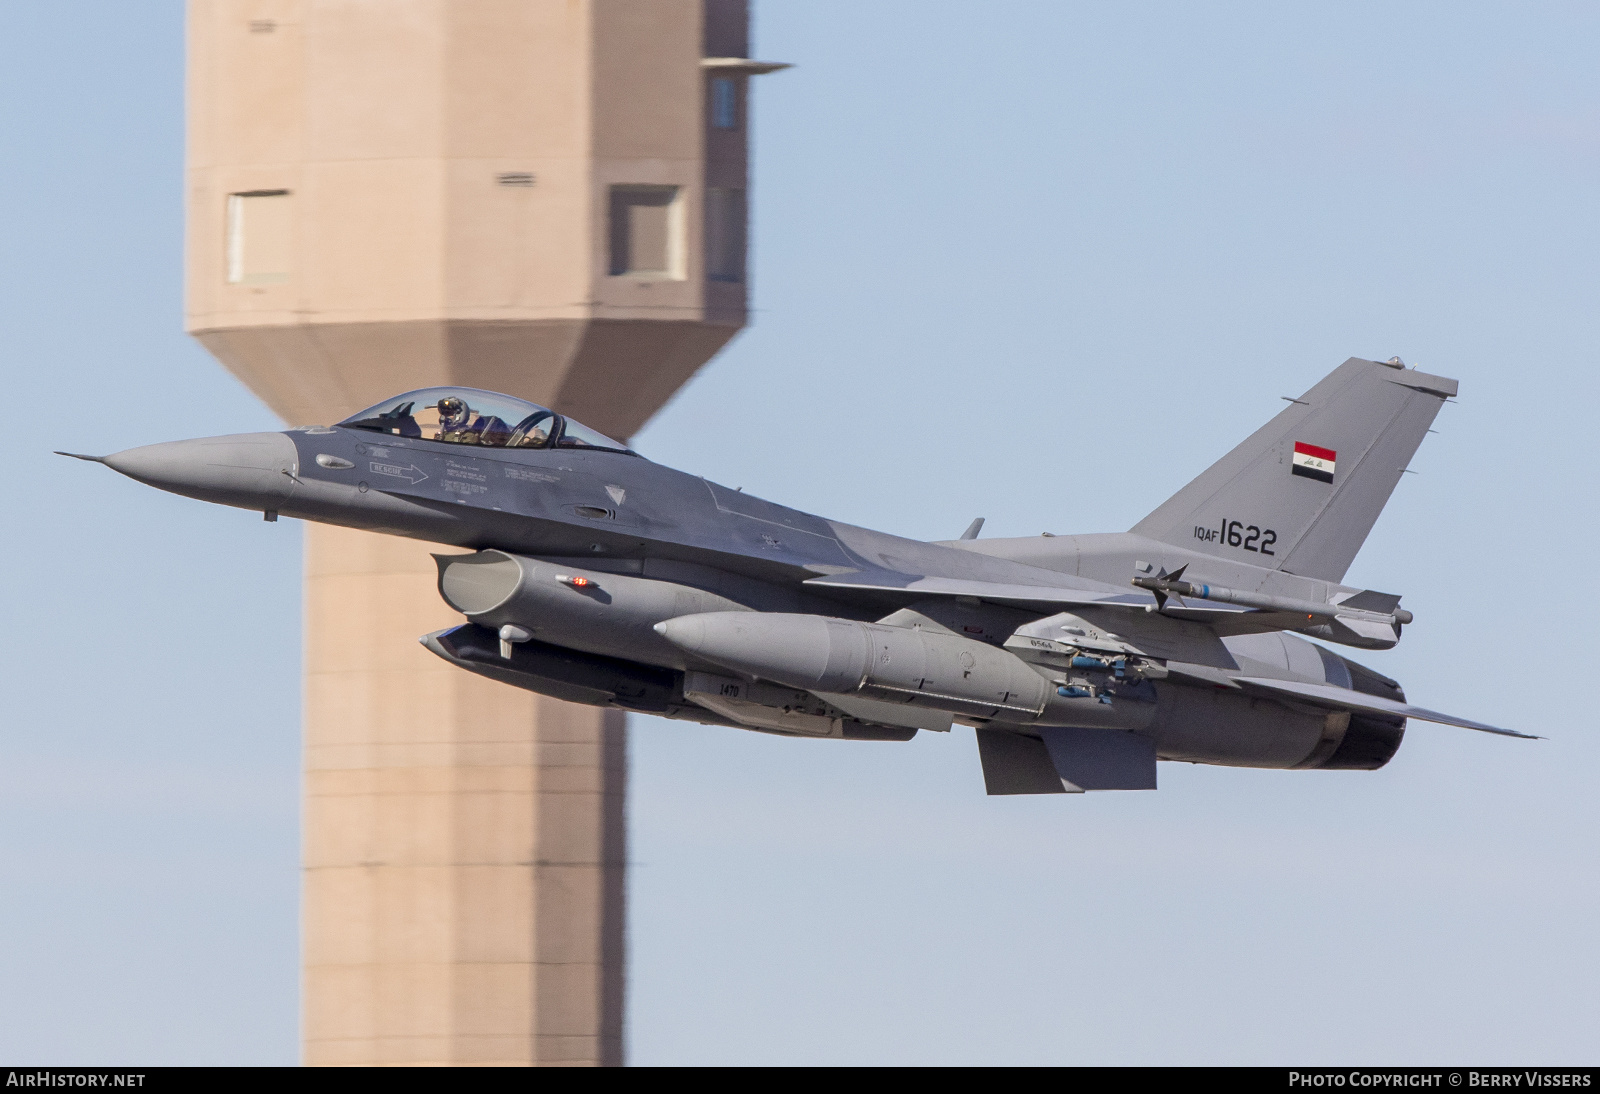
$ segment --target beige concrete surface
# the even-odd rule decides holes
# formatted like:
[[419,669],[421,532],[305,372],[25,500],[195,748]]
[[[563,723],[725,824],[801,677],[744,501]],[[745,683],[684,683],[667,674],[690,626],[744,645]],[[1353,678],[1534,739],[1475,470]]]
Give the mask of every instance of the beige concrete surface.
[[[631,435],[746,323],[747,95],[747,0],[189,0],[186,328],[290,425],[331,423],[404,390],[449,383],[499,390],[541,402],[620,439]],[[441,601],[424,544],[316,525],[305,538],[304,1059],[309,1064],[612,1064],[622,1062],[625,736],[621,713],[564,704],[455,670],[415,642],[419,635],[461,622]]]
[[[419,384],[477,379],[500,390],[556,404],[605,432],[630,435],[746,322],[747,283],[708,278],[703,255],[707,188],[747,192],[744,104],[750,77],[704,69],[705,48],[744,50],[747,12],[738,0],[191,0],[186,317],[188,330],[292,424],[324,422]],[[613,187],[672,187],[677,263],[670,274],[612,275],[607,221]],[[720,76],[736,82],[741,124],[725,130],[710,124],[705,107],[710,82]],[[264,251],[285,276],[229,278],[231,257],[251,269]],[[230,200],[280,205],[277,216],[230,218]]]
[[436,570],[425,544],[314,524],[307,527],[305,689],[305,1060],[309,1064],[616,1063],[621,1061],[626,750],[622,713],[565,704],[461,672],[426,651],[413,636],[460,622],[435,594]]

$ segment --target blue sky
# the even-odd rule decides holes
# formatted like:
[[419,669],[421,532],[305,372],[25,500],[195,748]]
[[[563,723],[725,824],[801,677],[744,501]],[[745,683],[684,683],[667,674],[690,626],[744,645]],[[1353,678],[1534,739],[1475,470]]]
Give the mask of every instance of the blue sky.
[[[1363,657],[1425,705],[1550,736],[1531,744],[1416,723],[1396,759],[1379,773],[1259,772],[1163,764],[1160,792],[987,800],[969,731],[892,744],[806,742],[639,718],[633,728],[629,1047],[634,1063],[1254,1063],[1591,1062],[1600,1021],[1600,811],[1591,784],[1600,759],[1588,697],[1598,646],[1582,605],[1597,523],[1591,477],[1600,245],[1600,9],[1580,4],[1079,4],[766,1],[757,9],[757,55],[798,65],[757,82],[753,325],[636,439],[649,457],[828,516],[924,538],[949,538],[981,514],[992,536],[1124,529],[1347,356],[1401,357],[1463,383],[1349,574],[1352,584],[1402,592],[1418,619],[1397,651]],[[181,333],[182,5],[10,4],[0,51],[0,366],[9,398],[1,645],[11,706],[0,733],[0,1058],[21,1063],[288,1063],[297,1059],[299,529],[157,493],[48,453],[273,427],[266,410]]]

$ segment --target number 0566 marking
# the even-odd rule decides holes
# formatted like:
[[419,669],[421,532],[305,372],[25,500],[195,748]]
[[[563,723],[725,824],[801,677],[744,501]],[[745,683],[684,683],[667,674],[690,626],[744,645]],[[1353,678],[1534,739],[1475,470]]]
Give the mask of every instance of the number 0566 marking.
[[1261,528],[1253,524],[1248,525],[1236,520],[1223,520],[1218,527],[1193,527],[1194,538],[1206,542],[1216,542],[1275,557],[1275,552],[1270,548],[1277,542],[1276,530]]

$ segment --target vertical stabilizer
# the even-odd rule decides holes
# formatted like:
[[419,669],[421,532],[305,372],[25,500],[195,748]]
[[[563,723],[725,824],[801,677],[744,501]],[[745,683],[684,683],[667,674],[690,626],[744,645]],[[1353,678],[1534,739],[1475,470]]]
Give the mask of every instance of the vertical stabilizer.
[[1445,400],[1458,392],[1457,381],[1406,369],[1397,361],[1386,363],[1351,358],[1135,526],[1134,533],[1207,554],[1329,581],[1341,580]]

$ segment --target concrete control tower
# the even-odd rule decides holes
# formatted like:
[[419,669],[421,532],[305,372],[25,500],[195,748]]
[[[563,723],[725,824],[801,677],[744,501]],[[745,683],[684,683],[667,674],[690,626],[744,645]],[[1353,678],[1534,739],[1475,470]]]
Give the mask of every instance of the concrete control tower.
[[[616,437],[628,437],[745,324],[748,77],[778,67],[748,60],[748,0],[190,0],[187,329],[289,424],[327,424],[404,389],[451,383],[499,390],[551,406]],[[414,637],[457,621],[439,598],[426,544],[307,524],[305,619],[304,1059],[308,1064],[621,1063],[623,1009],[625,736],[621,713],[564,704],[453,669],[418,646]]]

